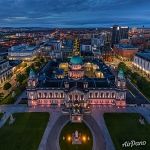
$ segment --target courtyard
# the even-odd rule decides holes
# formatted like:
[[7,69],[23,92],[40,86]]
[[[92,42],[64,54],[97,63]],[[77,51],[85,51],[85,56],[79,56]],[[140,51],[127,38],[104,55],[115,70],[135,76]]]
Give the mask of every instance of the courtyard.
[[14,115],[13,113],[13,118],[15,118],[15,122],[13,124],[9,125],[9,118],[8,120],[2,128],[0,128],[0,149],[3,150],[37,150],[43,135],[49,119],[49,113],[15,113]]
[[[73,123],[69,122],[62,130],[60,135],[59,142],[61,150],[92,150],[93,144],[93,140],[92,135],[89,129],[86,125],[85,123]],[[72,135],[77,131],[81,137],[79,137],[81,141],[81,144],[72,144],[73,139]]]
[[[141,124],[139,120],[141,117],[141,115],[136,113],[105,113],[104,116],[105,121],[110,134],[113,142],[115,146],[116,150],[121,150],[125,149],[132,150],[149,150],[150,148],[150,124],[148,124],[144,119],[144,124]],[[129,143],[132,141],[138,142],[145,141],[146,141],[146,144],[142,145],[136,146],[135,145],[131,147],[131,146],[126,147],[122,145],[126,142]]]

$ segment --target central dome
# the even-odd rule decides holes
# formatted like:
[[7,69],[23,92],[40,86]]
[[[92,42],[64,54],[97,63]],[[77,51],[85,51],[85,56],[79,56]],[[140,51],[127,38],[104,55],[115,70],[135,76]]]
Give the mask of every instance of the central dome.
[[76,65],[83,64],[83,61],[81,57],[79,56],[74,56],[70,59],[70,63],[74,65]]

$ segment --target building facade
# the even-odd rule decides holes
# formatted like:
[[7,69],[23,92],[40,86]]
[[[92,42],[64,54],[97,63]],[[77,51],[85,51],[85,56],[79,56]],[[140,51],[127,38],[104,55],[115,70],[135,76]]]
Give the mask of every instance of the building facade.
[[[79,46],[75,46],[77,47],[73,51],[74,56],[70,60],[69,62],[63,63],[65,62],[59,63],[56,61],[55,63],[49,62],[43,71],[37,75],[31,69],[28,81],[27,92],[28,102],[28,106],[32,107],[33,106],[41,106],[45,107],[53,105],[56,105],[69,113],[72,121],[75,122],[80,122],[82,119],[84,113],[90,112],[90,107],[97,105],[107,106],[126,107],[126,82],[123,71],[120,70],[116,79],[112,74],[108,66],[104,64],[104,62],[97,59],[93,59],[92,62],[89,62],[89,59],[81,58],[79,50]],[[58,75],[57,77],[56,74],[58,66],[61,66],[61,69],[65,68],[63,72],[62,70],[61,79]],[[55,72],[55,76],[56,77],[52,77],[49,73],[50,68],[54,67],[53,63],[57,67],[51,72]],[[48,66],[48,64],[52,64],[52,66]],[[62,67],[63,64],[63,68]]]
[[9,63],[9,61],[3,60],[1,60],[0,63],[0,86],[2,86],[7,80],[11,75],[12,73],[12,69],[11,71],[12,68]]
[[126,44],[118,44],[113,46],[115,47],[113,49],[115,53],[115,55],[119,56],[123,59],[121,60],[129,60],[133,59],[134,55],[138,52],[139,49],[138,48],[133,46],[134,45]]
[[137,69],[141,71],[150,78],[150,52],[141,52],[137,53],[134,57],[133,66]]
[[[77,106],[83,109],[85,109],[90,106],[93,105],[111,105],[119,107],[125,107],[126,105],[126,83],[123,72],[122,70],[119,71],[118,76],[115,80],[114,83],[109,77],[109,75],[105,75],[108,77],[102,78],[88,78],[84,76],[84,70],[82,70],[83,65],[80,59],[79,58],[74,63],[71,59],[70,61],[70,65],[68,73],[68,77],[66,77],[63,79],[52,79],[48,77],[45,73],[41,77],[37,76],[31,69],[28,81],[27,93],[28,99],[28,105],[30,106],[34,106],[41,105],[46,106],[55,105],[62,106],[62,105],[69,109],[73,107]],[[103,69],[106,70],[106,68]]]
[[35,46],[20,45],[16,46],[12,46],[8,51],[8,56],[9,60],[25,60],[23,61],[28,60],[26,61],[30,60],[33,60],[35,57],[37,53],[37,49],[39,49]]
[[115,25],[112,27],[112,45],[117,44],[119,43],[121,39],[128,39],[128,37],[129,27],[126,27]]

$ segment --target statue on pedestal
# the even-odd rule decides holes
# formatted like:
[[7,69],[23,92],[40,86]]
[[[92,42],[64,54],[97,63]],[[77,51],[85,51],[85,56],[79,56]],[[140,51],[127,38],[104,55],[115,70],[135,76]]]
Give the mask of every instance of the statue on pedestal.
[[15,119],[11,113],[9,121],[9,125],[13,124],[15,121]]
[[81,137],[81,136],[77,130],[72,134],[72,144],[82,144]]

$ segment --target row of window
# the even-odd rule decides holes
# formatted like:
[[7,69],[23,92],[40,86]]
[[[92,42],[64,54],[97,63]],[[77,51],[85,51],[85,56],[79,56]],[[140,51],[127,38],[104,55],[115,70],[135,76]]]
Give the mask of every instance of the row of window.
[[90,100],[89,103],[92,104],[107,104],[105,103],[109,104],[112,104],[113,102],[113,100]]
[[115,98],[116,97],[115,93],[108,92],[104,92],[98,93],[100,92],[94,92],[96,93],[91,93],[89,94],[89,98]]
[[147,61],[142,59],[136,58],[134,60],[135,63],[142,67],[146,69],[150,69],[150,62]]
[[69,95],[69,100],[75,100],[73,99],[78,100],[84,100],[84,95],[79,95],[75,94],[77,95]]
[[9,67],[9,62],[7,62],[0,65],[0,73],[1,73],[8,69]]
[[59,104],[59,101],[55,100],[39,100],[38,102],[41,104]]
[[38,93],[38,98],[64,98],[64,93],[48,93],[44,92],[46,93]]
[[10,77],[11,71],[7,71],[7,72],[3,74],[0,78],[0,84],[2,84]]
[[[94,93],[89,93],[89,98],[115,98],[116,96],[116,94],[114,93],[108,92],[104,92],[98,93],[100,92],[96,92]],[[38,93],[38,98],[64,98],[64,93],[48,93],[44,92],[46,93]],[[71,100],[75,99],[76,100],[80,99],[78,100],[84,100],[84,95],[79,95],[75,94],[77,95],[70,95],[67,97]]]
[[[113,100],[91,100],[87,102],[89,102],[89,104],[112,104],[113,102]],[[39,100],[38,102],[41,104],[60,104],[60,101],[56,100]]]

